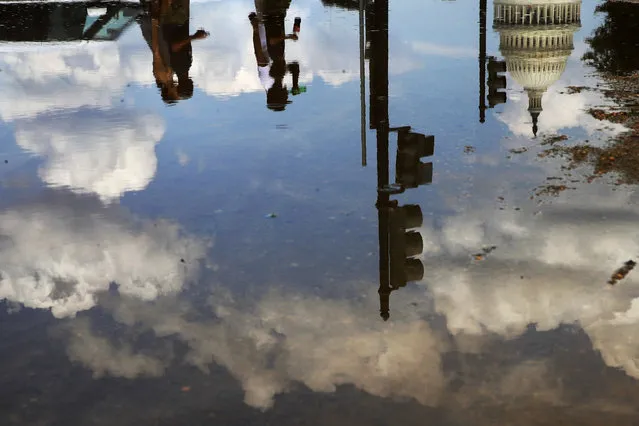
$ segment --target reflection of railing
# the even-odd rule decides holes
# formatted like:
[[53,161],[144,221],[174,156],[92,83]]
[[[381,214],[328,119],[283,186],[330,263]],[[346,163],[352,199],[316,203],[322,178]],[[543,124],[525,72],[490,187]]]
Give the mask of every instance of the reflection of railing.
[[[6,3],[0,2],[0,41],[33,42],[97,40],[115,40],[134,22],[136,17],[142,12],[143,7],[140,3],[126,2],[91,2],[58,3],[28,3],[16,2]],[[89,12],[97,10],[101,13],[97,16]]]

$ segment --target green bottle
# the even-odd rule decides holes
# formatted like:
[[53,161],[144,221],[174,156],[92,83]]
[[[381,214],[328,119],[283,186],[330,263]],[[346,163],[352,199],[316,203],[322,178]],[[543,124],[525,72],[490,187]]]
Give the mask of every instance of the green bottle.
[[288,92],[292,94],[293,96],[298,95],[302,93],[306,93],[307,91],[307,87],[305,86],[297,86],[299,87],[295,87]]

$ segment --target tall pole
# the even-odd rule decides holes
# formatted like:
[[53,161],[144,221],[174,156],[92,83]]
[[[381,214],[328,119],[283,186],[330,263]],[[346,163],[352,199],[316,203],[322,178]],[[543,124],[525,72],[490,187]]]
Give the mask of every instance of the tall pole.
[[375,35],[378,31],[378,27],[376,23],[376,14],[375,10],[376,0],[369,0],[366,6],[365,23],[366,47],[368,49],[366,53],[368,55],[369,63],[369,129],[376,129],[377,121],[377,106],[375,100],[376,93],[372,77],[375,71],[375,64],[372,58],[372,50],[375,43]]
[[371,39],[369,67],[370,74],[371,110],[370,119],[372,128],[376,129],[377,155],[377,194],[379,253],[379,263],[380,285],[378,291],[380,298],[380,314],[385,321],[389,316],[389,297],[391,292],[390,279],[390,267],[389,214],[390,196],[388,192],[380,190],[387,187],[389,183],[389,123],[388,100],[388,64],[389,60],[388,41],[388,0],[375,0],[371,11],[375,16],[367,16],[367,21],[374,24],[366,28],[370,30]]
[[360,126],[361,136],[361,151],[362,159],[361,157],[362,166],[367,166],[366,126],[366,111],[365,88],[365,48],[364,25],[364,16],[365,0],[360,0],[359,9],[359,37],[360,59],[360,98],[361,120]]
[[480,123],[485,123],[486,98],[486,22],[487,0],[479,0],[480,4],[479,11],[479,105]]

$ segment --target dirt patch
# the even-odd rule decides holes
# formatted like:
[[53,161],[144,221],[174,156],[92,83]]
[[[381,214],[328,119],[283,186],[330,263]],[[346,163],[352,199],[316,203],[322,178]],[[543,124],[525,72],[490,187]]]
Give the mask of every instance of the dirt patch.
[[542,185],[536,188],[534,195],[538,197],[545,196],[557,196],[564,191],[571,189],[575,189],[562,184],[558,185],[550,184],[552,185]]
[[630,114],[626,111],[606,111],[602,109],[591,109],[587,112],[597,120],[607,120],[614,123],[624,123],[628,121]]
[[585,90],[589,90],[589,88],[585,86],[567,86],[566,88],[566,92],[564,93],[571,94],[575,94],[580,93]]
[[[616,184],[639,184],[639,118],[639,73],[624,76],[602,75],[608,85],[604,88],[591,90],[601,90],[607,97],[615,102],[615,107],[607,108],[591,108],[586,112],[598,120],[604,120],[625,125],[629,130],[616,137],[603,146],[593,146],[586,141],[582,144],[567,146],[560,143],[569,139],[564,135],[553,135],[544,137],[540,145],[549,147],[538,154],[539,158],[550,157],[565,157],[569,163],[561,168],[569,171],[579,166],[590,166],[592,170],[591,174],[587,177],[587,181],[591,182],[599,177],[610,174],[616,174]],[[542,186],[542,193],[548,192],[552,194],[557,194],[557,188],[550,188],[546,192]]]
[[564,141],[568,139],[568,136],[564,135],[545,135],[541,144],[542,145],[554,145],[555,143]]

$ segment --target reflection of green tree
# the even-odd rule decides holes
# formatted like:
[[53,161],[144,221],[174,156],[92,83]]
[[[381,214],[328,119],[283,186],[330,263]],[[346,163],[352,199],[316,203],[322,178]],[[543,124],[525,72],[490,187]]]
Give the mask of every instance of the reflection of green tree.
[[592,37],[586,39],[591,49],[584,54],[582,60],[595,67],[600,71],[624,74],[639,70],[639,4],[614,1],[608,1],[596,7],[596,12],[607,14],[602,25],[596,29]]

